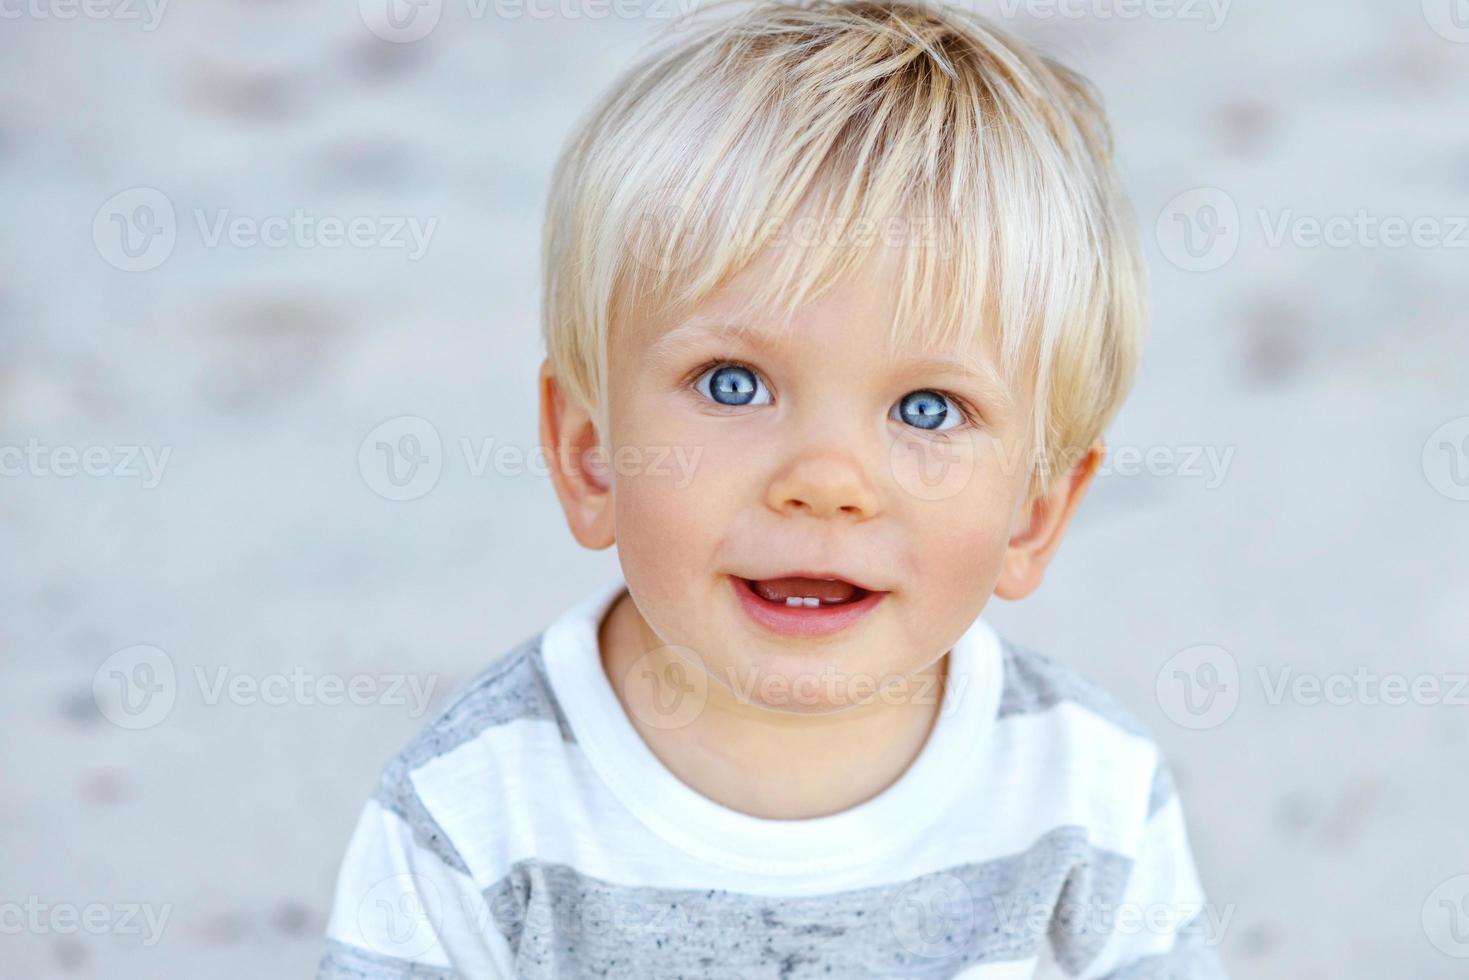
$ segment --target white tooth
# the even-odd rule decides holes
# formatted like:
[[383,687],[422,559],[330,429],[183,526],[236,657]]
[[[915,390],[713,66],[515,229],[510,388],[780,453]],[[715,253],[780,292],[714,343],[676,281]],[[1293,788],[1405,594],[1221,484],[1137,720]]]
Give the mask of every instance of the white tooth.
[[797,596],[790,596],[785,600],[785,604],[789,607],[794,607],[801,606],[803,602],[802,598]]
[[820,599],[817,597],[805,597],[803,601],[806,607],[818,607],[820,604]]

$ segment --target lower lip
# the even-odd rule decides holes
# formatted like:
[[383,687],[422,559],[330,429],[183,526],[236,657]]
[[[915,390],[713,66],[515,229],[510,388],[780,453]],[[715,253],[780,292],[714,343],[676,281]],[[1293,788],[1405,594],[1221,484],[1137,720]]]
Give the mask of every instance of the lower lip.
[[774,633],[789,636],[819,636],[833,634],[849,627],[865,616],[887,596],[887,592],[869,592],[862,599],[838,605],[813,607],[777,605],[756,595],[742,578],[729,576],[737,598],[743,609],[757,624]]

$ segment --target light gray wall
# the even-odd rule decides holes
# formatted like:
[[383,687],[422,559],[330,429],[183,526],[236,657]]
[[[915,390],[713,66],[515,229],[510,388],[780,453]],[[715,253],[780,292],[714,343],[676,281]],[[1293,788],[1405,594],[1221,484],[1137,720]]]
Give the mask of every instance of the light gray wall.
[[[311,688],[275,706],[217,684],[407,675],[434,686],[432,702],[616,570],[615,554],[582,552],[569,537],[546,479],[516,471],[515,456],[535,446],[539,218],[552,160],[574,119],[663,20],[507,17],[467,0],[443,0],[439,24],[417,42],[380,41],[363,22],[374,2],[182,3],[64,19],[66,0],[15,0],[0,31],[7,85],[0,92],[0,445],[27,453],[0,482],[0,902],[54,906],[139,906],[168,917],[158,943],[119,927],[98,935],[43,926],[0,941],[0,972],[13,977],[293,976],[312,971],[337,862],[380,764],[424,721],[408,689],[367,706],[319,703]],[[1107,98],[1152,267],[1152,330],[1138,386],[1111,435],[1115,448],[1155,452],[1142,473],[1101,479],[1038,596],[991,613],[1003,630],[1093,675],[1152,726],[1175,762],[1204,881],[1224,921],[1223,952],[1237,977],[1461,977],[1469,954],[1469,904],[1448,916],[1469,891],[1464,771],[1469,710],[1428,695],[1406,705],[1381,704],[1383,675],[1452,683],[1467,669],[1469,501],[1469,295],[1469,34],[1448,17],[1452,0],[1240,0],[1198,21],[1192,0],[1153,7],[1178,16],[1118,17],[1126,4],[1025,3],[983,5],[1092,76]],[[427,250],[209,243],[224,209],[228,218],[399,216],[433,224]],[[441,439],[437,485],[416,500],[393,502],[373,444],[415,434],[401,416],[426,419]],[[134,258],[122,252],[114,216],[147,224],[143,204],[177,235]],[[1447,242],[1384,246],[1371,222],[1420,218]],[[1203,714],[1188,712],[1180,676],[1207,681],[1205,662],[1233,682]],[[142,715],[118,714],[112,672],[147,683],[164,690]],[[1311,243],[1309,221],[1361,214],[1340,247]],[[160,480],[117,472],[131,448],[167,455]],[[462,439],[476,452],[510,446],[499,472],[474,476]],[[105,475],[66,475],[65,447],[86,451]],[[1339,678],[1334,705],[1288,685]]]

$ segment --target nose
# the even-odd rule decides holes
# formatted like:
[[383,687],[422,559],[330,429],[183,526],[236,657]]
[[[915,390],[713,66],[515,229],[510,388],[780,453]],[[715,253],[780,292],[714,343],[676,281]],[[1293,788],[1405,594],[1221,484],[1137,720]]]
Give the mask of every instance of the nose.
[[804,456],[780,472],[770,483],[767,494],[767,506],[783,516],[803,514],[820,518],[845,518],[857,521],[869,519],[877,514],[879,506],[876,492],[856,462],[833,452]]

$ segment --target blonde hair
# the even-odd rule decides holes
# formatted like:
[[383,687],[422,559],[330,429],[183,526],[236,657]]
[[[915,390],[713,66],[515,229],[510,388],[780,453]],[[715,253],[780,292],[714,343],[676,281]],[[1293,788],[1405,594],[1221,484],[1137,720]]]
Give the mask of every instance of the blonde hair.
[[[1087,80],[968,10],[895,0],[723,0],[679,22],[593,106],[572,134],[553,173],[543,244],[543,330],[547,353],[560,385],[605,427],[607,350],[615,321],[637,303],[664,310],[696,303],[749,263],[779,232],[810,213],[837,233],[799,242],[749,302],[790,314],[807,299],[854,270],[869,251],[854,228],[921,228],[926,239],[904,248],[900,291],[890,339],[951,350],[989,342],[1012,392],[1023,370],[1034,383],[1031,432],[1036,469],[1030,494],[1042,492],[1101,436],[1131,386],[1143,325],[1143,272],[1129,207],[1114,172],[1112,137],[1097,95]],[[700,20],[733,4],[741,8],[730,18]]]

